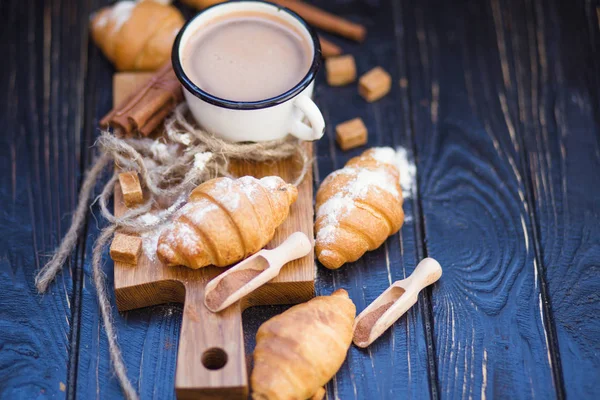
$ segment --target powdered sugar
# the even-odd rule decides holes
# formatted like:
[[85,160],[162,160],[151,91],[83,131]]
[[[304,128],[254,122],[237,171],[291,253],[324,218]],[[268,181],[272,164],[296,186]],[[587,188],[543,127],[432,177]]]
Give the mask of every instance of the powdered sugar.
[[395,197],[399,197],[400,195],[395,184],[395,180],[393,176],[388,173],[385,169],[381,168],[381,169],[374,170],[360,169],[355,180],[349,188],[350,194],[356,198],[363,198],[367,195],[368,191],[377,188],[388,192]]
[[411,198],[416,182],[416,166],[413,160],[410,159],[410,155],[406,148],[398,146],[395,151],[389,147],[372,148],[371,156],[380,162],[397,165],[400,175],[400,185],[402,188],[404,198]]
[[200,250],[198,247],[198,236],[194,228],[186,224],[178,224],[178,230],[169,230],[166,239],[167,243],[173,244],[176,243],[180,244],[182,248],[186,249],[192,254],[199,252]]
[[395,164],[396,152],[390,147],[377,147],[371,149],[370,155],[375,159],[380,162],[388,164]]
[[154,214],[150,213],[146,213],[137,218],[139,219],[138,220],[148,226],[149,225],[153,225],[159,222],[160,220],[158,216]]
[[324,218],[323,224],[319,230],[318,230],[316,239],[318,243],[325,244],[330,243],[334,240],[336,231],[339,224],[339,220],[355,208],[354,202],[352,198],[341,193],[338,193],[329,199],[319,207],[317,214],[317,218]]
[[325,249],[321,251],[319,257],[331,257],[335,256],[335,254],[334,252],[330,250]]
[[[101,15],[97,21],[95,21],[95,28],[100,29],[104,28],[108,22],[109,14],[110,16],[110,11],[106,12],[102,12]],[[97,14],[95,13],[91,15],[92,22],[95,18]]]
[[258,183],[256,179],[250,176],[244,176],[238,180],[240,190],[244,193],[246,197],[252,201],[258,193],[259,191],[258,187]]
[[276,176],[266,176],[268,177],[261,178],[259,181],[261,185],[271,191],[277,190],[277,189],[281,187],[283,182],[281,178]]
[[233,181],[231,178],[225,177],[225,178],[218,179],[220,180],[214,185],[214,188],[221,191],[222,190],[231,190],[231,186]]
[[213,157],[213,153],[209,152],[201,152],[203,153],[198,153],[194,155],[194,168],[199,169],[197,170],[202,170],[206,167],[206,163]]
[[156,252],[159,238],[162,232],[162,229],[158,228],[157,229],[145,232],[140,235],[142,239],[142,245],[144,253],[150,261],[156,261]]
[[[317,219],[322,218],[321,226],[317,234],[317,241],[323,244],[332,243],[335,239],[335,233],[339,225],[340,220],[355,208],[355,200],[365,198],[370,191],[385,191],[399,200],[401,196],[397,186],[396,177],[388,172],[386,168],[382,167],[374,169],[369,169],[350,166],[334,172],[327,179],[333,179],[340,174],[353,176],[336,194],[331,197],[320,206],[317,211]],[[372,149],[369,154],[379,162],[394,165],[396,164],[396,153],[392,148],[386,147]]]
[[218,196],[221,204],[223,206],[230,211],[236,210],[239,206],[240,202],[240,197],[238,192],[233,190],[233,183],[234,181],[230,178],[223,178],[216,184],[214,188],[219,194]]
[[122,26],[130,17],[132,12],[136,5],[136,2],[132,1],[120,1],[115,4],[111,10],[111,14],[110,18],[114,20],[113,31],[118,32]]
[[317,218],[324,216],[327,222],[335,222],[333,220],[336,216],[340,216],[347,213],[352,210],[355,206],[353,197],[346,193],[340,192],[330,198],[324,203],[320,206],[317,212]]
[[194,208],[190,211],[186,210],[182,211],[191,222],[194,226],[202,226],[205,222],[209,214],[219,209],[219,207],[215,204],[206,199],[201,199],[200,201],[188,204],[188,205]]
[[246,196],[251,201],[258,193],[258,185],[262,186],[271,192],[281,187],[282,182],[281,178],[274,176],[265,177],[259,180],[250,176],[245,176],[236,180],[236,187],[240,190],[238,191],[232,190],[233,180],[227,178],[227,183],[222,181],[219,184],[227,185],[227,196],[225,196],[221,199],[221,203],[229,210],[233,210],[238,208],[240,204],[240,192]]
[[[184,134],[180,134],[178,138],[181,143],[186,146],[188,146],[191,144],[192,140],[192,136],[188,133],[182,133]],[[178,27],[177,29],[179,29]]]
[[[171,214],[180,207],[186,197],[182,195],[166,210],[158,212],[150,212],[137,217],[138,221],[143,223],[147,226],[157,225],[155,228],[144,232],[140,235],[142,239],[142,245],[144,253],[149,260],[154,261],[156,260],[156,253],[158,241],[159,238],[166,226],[170,222],[170,218],[166,219],[162,224],[158,224],[164,219],[160,216],[165,214],[163,213]],[[179,209],[175,215],[178,215],[185,206]]]
[[402,188],[403,193],[403,197],[406,199],[412,197],[413,191],[416,185],[416,166],[413,160],[409,160],[409,156],[407,150],[402,147],[397,147],[396,154],[396,164],[400,173],[400,184]]
[[240,197],[239,193],[235,192],[233,192],[228,195],[220,200],[221,204],[228,210],[231,212],[238,209],[240,205]]

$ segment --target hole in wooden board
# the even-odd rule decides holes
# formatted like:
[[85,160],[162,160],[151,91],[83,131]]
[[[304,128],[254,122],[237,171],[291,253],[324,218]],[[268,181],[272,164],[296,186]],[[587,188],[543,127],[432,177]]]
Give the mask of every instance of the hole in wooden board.
[[227,354],[224,350],[220,348],[215,347],[207,350],[202,354],[201,360],[204,367],[210,370],[217,370],[223,368],[226,364],[228,360]]
[[361,319],[357,325],[355,331],[354,336],[357,341],[361,343],[367,342],[370,336],[372,330],[375,324],[386,311],[405,293],[405,289],[398,287],[393,287],[384,297],[378,300],[379,305]]

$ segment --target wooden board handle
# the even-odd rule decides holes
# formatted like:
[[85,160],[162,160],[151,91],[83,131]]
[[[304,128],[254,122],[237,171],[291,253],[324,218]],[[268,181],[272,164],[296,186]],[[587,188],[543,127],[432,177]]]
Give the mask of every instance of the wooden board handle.
[[238,302],[220,313],[211,313],[204,304],[204,289],[209,277],[205,279],[187,282],[182,325],[178,354],[175,384],[178,399],[204,398],[209,399],[247,399],[248,388],[243,334],[242,330],[241,309]]

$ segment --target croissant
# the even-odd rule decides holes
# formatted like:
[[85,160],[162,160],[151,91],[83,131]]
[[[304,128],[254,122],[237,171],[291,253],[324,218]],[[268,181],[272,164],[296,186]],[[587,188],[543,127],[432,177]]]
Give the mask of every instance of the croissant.
[[252,396],[254,400],[305,400],[318,393],[322,395],[322,386],[328,382],[339,369],[344,361],[352,339],[352,329],[356,310],[355,306],[344,289],[338,289],[332,295],[317,297],[305,303],[297,305],[263,323],[257,333],[254,354],[254,368],[251,375]]
[[330,174],[323,182],[316,195],[316,253],[319,260],[326,268],[337,269],[345,263],[355,261],[366,252],[378,248],[391,235],[400,229],[404,220],[402,191],[399,182],[399,172],[395,162],[395,151],[389,147],[369,149],[359,156],[349,160],[345,167]]
[[103,7],[91,17],[91,32],[94,42],[98,45],[109,60],[114,63],[116,68],[121,71],[128,70],[155,70],[170,60],[172,45],[177,34],[184,23],[184,19],[181,13],[175,7],[150,0],[140,2],[128,1],[120,1],[111,6]]
[[229,178],[216,178],[199,185],[189,196],[188,203],[181,208],[171,224],[161,232],[158,240],[157,256],[167,266],[182,265],[195,269],[210,265],[224,267],[241,260],[263,248],[273,237],[276,229],[288,216],[290,205],[297,199],[297,189],[276,176],[271,176],[260,179],[248,176],[233,180]]

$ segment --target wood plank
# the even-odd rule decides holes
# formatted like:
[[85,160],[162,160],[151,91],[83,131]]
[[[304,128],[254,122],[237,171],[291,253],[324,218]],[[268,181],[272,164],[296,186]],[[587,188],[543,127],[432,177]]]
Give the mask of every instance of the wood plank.
[[44,297],[39,295],[34,285],[34,278],[69,227],[71,213],[75,206],[80,177],[82,105],[78,100],[84,89],[87,36],[80,36],[82,15],[87,15],[87,4],[74,1],[57,2],[10,1],[1,3],[7,29],[3,29],[0,48],[5,56],[2,67],[0,119],[3,131],[0,137],[0,198],[3,208],[0,218],[0,233],[3,239],[0,248],[0,310],[0,397],[13,398],[64,397],[69,390],[70,349],[77,341],[75,320],[78,313],[77,273],[78,258],[71,257]]
[[[405,53],[404,30],[401,11],[396,3],[373,7],[357,2],[348,3],[321,1],[315,4],[328,10],[364,23],[369,27],[366,42],[359,46],[344,43],[344,52],[355,55],[358,76],[379,64],[392,75],[392,92],[378,102],[367,104],[358,93],[356,85],[337,88],[330,88],[321,76],[316,88],[317,102],[324,114],[327,124],[326,136],[316,143],[317,167],[315,173],[315,187],[331,172],[342,167],[350,159],[371,146],[403,147],[412,158],[412,143],[409,130],[410,124],[406,88],[399,85],[399,80],[406,77],[406,68],[400,55]],[[364,351],[352,346],[346,361],[336,376],[327,386],[328,399],[392,399],[400,396],[410,398],[426,398],[432,395],[429,384],[426,325],[421,308],[424,299],[420,298],[420,304],[412,309],[374,344]],[[421,244],[417,233],[421,219],[417,212],[416,199],[405,191],[404,211],[406,218],[400,233],[389,238],[381,248],[366,254],[359,260],[332,271],[319,266],[316,285],[318,294],[328,294],[340,287],[347,289],[357,308],[358,314],[393,282],[409,275],[418,262]],[[370,132],[367,146],[344,152],[335,143],[335,124],[360,116]]]
[[[537,216],[540,242],[540,261],[542,265],[560,353],[560,363],[565,395],[569,398],[588,399],[597,397],[600,392],[600,357],[600,273],[600,136],[598,90],[600,86],[600,35],[598,15],[591,2],[576,2],[569,4],[559,1],[547,2],[535,1],[534,6],[536,29],[530,32],[526,47],[533,56],[529,64],[525,64],[522,69],[538,78],[524,89],[531,89],[531,101],[523,114],[525,156],[535,202],[532,208]],[[581,32],[586,21],[588,30]]]
[[[182,308],[180,304],[167,304],[132,311],[122,314],[118,313],[115,306],[113,313],[114,322],[129,377],[141,398],[171,399],[175,397],[174,382],[179,334],[181,330]],[[80,339],[77,370],[76,393],[77,397],[114,398],[124,398],[111,365],[108,350],[108,344],[99,313],[97,300],[92,278],[91,257],[93,244],[105,222],[101,219],[98,207],[94,206],[91,210],[94,216],[89,219],[86,235],[85,261],[83,265],[84,281],[82,296]],[[90,146],[94,141],[98,133],[98,120],[112,108],[112,82],[114,70],[95,45],[90,44],[91,50],[88,62],[89,68],[88,78],[89,94],[86,98],[86,110],[90,124],[86,132],[85,142],[91,155],[94,151]],[[107,287],[114,288],[114,278],[112,264],[107,250],[103,259],[107,276]],[[97,185],[97,194],[109,177],[112,171],[108,171]],[[113,290],[108,290],[112,304],[116,304]]]
[[[182,306],[174,303],[130,311],[123,314],[113,311],[114,322],[129,376],[141,399],[175,399],[174,382],[179,334],[181,330]],[[103,329],[92,279],[91,260],[93,242],[99,236],[99,228],[104,226],[98,207],[94,206],[91,211],[96,217],[90,218],[86,232],[85,262],[83,266],[84,276],[82,294],[80,341],[78,356],[76,391],[77,396],[115,399],[124,398],[110,363],[107,340]],[[90,42],[90,55],[87,61],[89,70],[87,83],[89,88],[86,98],[86,119],[90,125],[83,143],[91,155],[94,150],[90,147],[98,133],[98,120],[112,108],[112,78],[115,70],[94,44]],[[108,287],[114,287],[114,277],[112,268],[106,267]],[[109,4],[110,0],[98,0],[96,9],[103,5]],[[112,264],[107,251],[103,258],[104,264]],[[117,303],[113,291],[109,291],[112,305]],[[107,174],[98,184],[98,191],[108,178]],[[189,18],[194,12],[187,8],[185,15]]]
[[413,128],[418,150],[418,175],[424,214],[427,251],[445,267],[443,279],[432,290],[437,366],[441,395],[453,398],[496,396],[523,398],[537,397],[550,398],[558,395],[554,383],[546,319],[540,299],[540,271],[535,262],[531,217],[528,211],[519,146],[514,127],[519,121],[518,104],[521,94],[511,70],[514,57],[523,56],[513,47],[519,44],[509,40],[508,26],[517,31],[523,24],[528,9],[518,1],[505,8],[498,3],[465,5],[428,1],[406,10],[405,19],[408,41],[409,85],[411,97]]
[[[178,344],[183,311],[181,305],[174,303],[130,311],[123,314],[113,313],[115,326],[129,376],[141,399],[175,399],[174,383]],[[110,363],[107,340],[103,329],[92,279],[91,260],[93,242],[99,236],[99,229],[105,225],[99,217],[100,211],[96,205],[91,211],[96,217],[90,218],[87,226],[83,286],[82,292],[81,327],[77,369],[76,394],[81,397],[109,398],[113,399],[124,398]],[[86,121],[90,121],[90,127],[86,131],[84,143],[90,154],[94,152],[91,147],[98,133],[98,122],[112,107],[112,78],[115,71],[113,67],[94,44],[90,43],[90,55],[87,61],[89,90],[86,97]],[[114,287],[114,277],[112,268],[106,268],[108,287]],[[109,0],[98,0],[95,9],[112,2]],[[195,12],[183,6],[185,15],[188,19]],[[103,258],[104,264],[112,264],[107,251]],[[108,175],[99,181],[98,190],[108,180]],[[113,291],[109,291],[112,305],[117,303]]]

